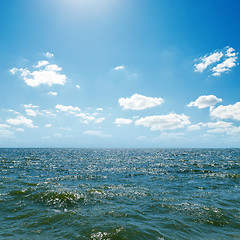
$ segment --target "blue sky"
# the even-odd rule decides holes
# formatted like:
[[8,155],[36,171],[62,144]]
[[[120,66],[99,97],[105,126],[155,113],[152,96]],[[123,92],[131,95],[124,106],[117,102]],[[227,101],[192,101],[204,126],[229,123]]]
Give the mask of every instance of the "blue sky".
[[143,0],[66,0],[38,1],[26,0],[0,0],[0,7],[0,122],[0,147],[240,147],[240,100],[239,96],[240,82],[239,58],[240,44],[240,35],[238,31],[240,3],[237,1]]

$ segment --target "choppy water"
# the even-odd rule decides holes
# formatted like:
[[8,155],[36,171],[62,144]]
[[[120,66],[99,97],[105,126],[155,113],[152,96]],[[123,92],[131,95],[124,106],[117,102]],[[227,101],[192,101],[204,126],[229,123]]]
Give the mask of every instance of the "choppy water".
[[0,149],[0,239],[7,239],[131,239],[154,239],[158,240],[169,239],[240,239],[240,149]]

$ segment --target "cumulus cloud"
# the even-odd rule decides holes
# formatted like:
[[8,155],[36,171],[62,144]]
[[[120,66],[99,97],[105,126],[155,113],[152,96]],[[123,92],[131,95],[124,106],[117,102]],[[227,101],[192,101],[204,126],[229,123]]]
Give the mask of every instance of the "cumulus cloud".
[[38,113],[41,115],[46,116],[55,116],[57,115],[51,112],[52,111],[44,110],[40,110],[42,111]]
[[43,66],[45,66],[49,64],[49,62],[45,60],[41,60],[43,61],[39,61],[37,65],[33,67],[39,68]]
[[70,114],[73,114],[74,116],[79,117],[80,121],[83,123],[88,124],[90,122],[100,123],[106,119],[104,117],[96,118],[94,117],[100,113],[87,113],[81,112],[80,108],[71,106],[66,106],[58,104],[54,107],[56,108],[58,112],[66,112]]
[[7,119],[6,122],[12,125],[18,126],[19,125],[23,125],[30,128],[38,128],[38,126],[34,126],[33,122],[32,120],[27,118],[23,116],[18,116],[15,118]]
[[39,106],[31,104],[24,104],[24,108],[38,108]]
[[210,128],[228,128],[232,126],[232,123],[222,121],[219,121],[215,122],[211,122],[203,124],[203,126],[206,126]]
[[89,135],[101,137],[106,138],[113,137],[111,135],[103,133],[102,131],[88,130],[87,129],[84,133],[85,135]]
[[231,47],[227,47],[226,55],[229,57],[234,57],[238,54],[234,51],[236,50]]
[[223,53],[221,52],[217,52],[213,53],[207,56],[206,54],[205,56],[198,59],[198,61],[199,61],[201,62],[194,65],[195,69],[195,72],[202,72],[210,65],[216,62],[220,61],[221,57],[222,59]]
[[89,113],[79,113],[75,115],[80,118],[81,122],[82,122],[86,124],[87,124],[91,121],[95,121],[95,123],[99,123],[103,121],[105,119],[102,119],[98,118],[100,119],[96,121],[95,117],[93,117],[95,116]]
[[27,109],[25,110],[27,115],[31,116],[35,116],[33,117],[37,116],[38,111],[36,111],[32,109]]
[[220,98],[218,98],[214,95],[204,95],[199,97],[194,101],[190,102],[187,106],[189,107],[193,107],[194,106],[199,108],[200,109],[205,108],[216,105],[218,102],[222,102],[222,99]]
[[48,95],[57,96],[58,93],[56,92],[50,92],[52,91],[48,92]]
[[76,85],[76,88],[80,89],[80,85]]
[[40,107],[32,104],[25,104],[24,106],[26,114],[29,116],[31,116],[36,117],[37,115],[46,116],[54,116],[57,114],[54,114],[51,112],[47,110],[41,110],[37,109]]
[[226,133],[228,135],[235,135],[240,133],[240,127],[237,127],[233,126],[233,123],[222,121],[218,121],[216,122],[211,122],[203,124],[203,126],[207,127],[210,129],[206,132],[211,133]]
[[130,119],[120,118],[116,118],[114,124],[116,124],[118,126],[124,125],[128,125],[132,123],[132,120]]
[[217,66],[212,68],[213,76],[220,76],[221,74],[221,73],[230,71],[231,68],[235,66],[236,66],[237,57],[230,57],[224,61],[223,62],[218,64]]
[[214,66],[210,69],[212,71],[212,75],[215,76],[219,76],[223,73],[225,72],[229,72],[231,68],[232,68],[237,65],[237,57],[238,53],[231,47],[227,46],[227,47],[220,51],[212,53],[211,54],[207,56],[207,55],[196,60],[198,63],[194,65],[195,69],[195,72],[202,72],[206,69],[211,65],[215,63],[220,62],[221,59],[223,61]]
[[188,132],[189,131],[193,131],[202,129],[201,128],[201,126],[200,125],[202,124],[194,124],[187,127]]
[[66,106],[58,104],[58,105],[55,106],[55,107],[57,110],[58,111],[68,112],[72,114],[77,114],[75,113],[80,112],[80,108],[71,106]]
[[136,93],[129,98],[120,98],[118,101],[118,102],[124,109],[139,110],[143,110],[145,109],[154,107],[162,104],[165,101],[161,98],[153,97],[148,97]]
[[37,116],[37,115],[39,111],[36,109],[39,107],[32,104],[25,104],[24,106],[26,114],[30,116],[35,116],[33,117]]
[[52,124],[45,124],[45,127],[48,128],[52,126]]
[[210,113],[211,116],[214,117],[222,119],[232,119],[240,121],[240,102],[236,102],[236,103],[232,105],[229,105],[225,106],[221,105],[211,110]]
[[183,114],[169,113],[171,114],[165,115],[157,115],[145,117],[139,119],[135,121],[135,125],[140,126],[138,125],[142,125],[149,128],[154,131],[157,130],[161,130],[161,131],[169,129],[169,130],[173,130],[178,128],[182,128],[186,126],[187,125],[191,124],[189,120],[189,117]]
[[50,58],[54,57],[54,54],[49,52],[47,52],[43,55],[46,57]]
[[55,64],[51,64],[50,65],[48,61],[42,60],[44,61],[39,61],[35,68],[37,68],[37,70],[31,71],[26,68],[25,69],[21,68],[13,68],[9,71],[13,74],[20,73],[20,75],[27,85],[33,87],[37,87],[42,84],[42,85],[46,85],[51,86],[55,84],[61,85],[65,84],[67,80],[67,76],[59,72],[62,71],[62,68]]
[[13,68],[9,70],[12,75],[13,73],[13,75],[17,73],[18,72],[18,68]]

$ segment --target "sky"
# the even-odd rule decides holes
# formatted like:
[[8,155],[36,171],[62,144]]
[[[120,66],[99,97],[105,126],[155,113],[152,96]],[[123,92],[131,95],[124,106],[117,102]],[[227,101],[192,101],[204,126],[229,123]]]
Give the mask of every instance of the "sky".
[[240,75],[239,62],[240,40],[239,26],[240,20],[240,4],[238,0],[204,0],[200,1],[180,0],[67,0],[0,0],[0,147],[98,147],[102,148],[135,147],[160,148],[232,147],[240,147]]

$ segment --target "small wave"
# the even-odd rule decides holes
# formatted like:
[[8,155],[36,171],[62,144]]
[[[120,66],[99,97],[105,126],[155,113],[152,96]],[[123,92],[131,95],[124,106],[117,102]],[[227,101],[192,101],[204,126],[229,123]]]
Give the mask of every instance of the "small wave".
[[44,202],[48,205],[57,205],[60,207],[72,206],[78,202],[81,198],[82,197],[78,194],[66,191],[60,192],[51,191],[47,191],[47,192],[34,195],[33,194],[33,198]]
[[38,202],[42,202],[49,206],[54,205],[61,207],[70,207],[75,205],[79,201],[85,198],[79,194],[64,190],[65,191],[49,190],[44,190],[40,191],[33,188],[26,188],[28,189],[23,189],[10,191],[9,195],[14,197],[17,198],[21,198],[25,200],[33,200]]

